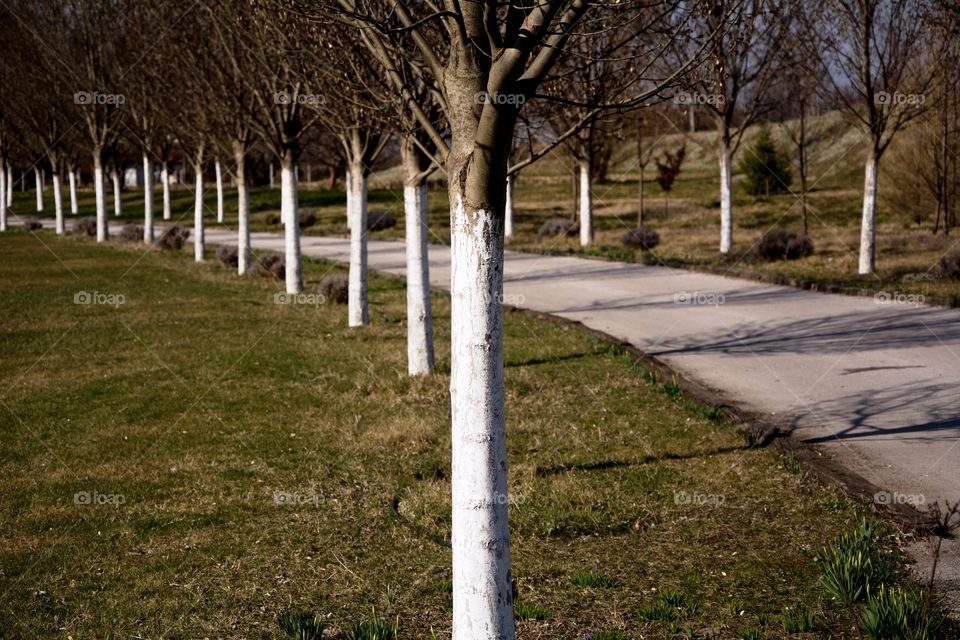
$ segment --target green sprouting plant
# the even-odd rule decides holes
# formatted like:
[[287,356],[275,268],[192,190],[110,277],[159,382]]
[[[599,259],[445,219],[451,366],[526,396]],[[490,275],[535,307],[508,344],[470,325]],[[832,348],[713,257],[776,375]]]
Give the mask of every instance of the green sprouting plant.
[[871,640],[928,640],[935,637],[938,630],[945,620],[942,612],[922,588],[901,588],[881,586],[877,589],[870,589],[867,601],[860,609],[860,624],[863,631]]
[[549,612],[542,608],[534,604],[525,602],[514,602],[514,618],[520,620],[547,620],[550,616]]
[[613,581],[608,574],[600,572],[598,568],[593,570],[585,572],[578,572],[571,577],[572,583],[579,587],[606,588],[613,586]]
[[742,627],[736,630],[735,635],[740,640],[765,640],[766,636],[762,630],[756,627],[746,626],[747,627]]
[[875,542],[876,525],[864,518],[854,530],[843,534],[836,540],[831,548],[824,550],[821,566],[821,583],[828,595],[836,599],[843,605],[850,606],[863,600],[866,596],[868,587],[893,578],[891,570],[880,556]]
[[392,623],[386,620],[374,617],[372,620],[356,624],[348,631],[339,636],[339,640],[396,640],[398,633],[399,620],[397,619]]
[[816,616],[801,605],[793,608],[786,609],[781,617],[781,621],[785,632],[790,633],[801,633],[814,631],[816,627]]
[[290,640],[321,640],[326,625],[321,620],[319,616],[313,613],[304,611],[287,611],[279,616],[278,621],[280,628]]
[[623,632],[615,630],[606,630],[586,635],[589,640],[630,640],[630,636]]
[[645,383],[653,385],[659,383],[659,373],[655,370],[644,370],[641,374],[641,378]]
[[783,467],[790,473],[803,479],[806,474],[806,469],[797,457],[792,454],[786,454],[782,459]]
[[683,394],[679,382],[678,376],[675,373],[670,380],[664,384],[664,393],[672,400],[677,401],[681,399]]
[[682,592],[666,589],[659,592],[657,597],[661,604],[667,605],[676,609],[685,611],[692,614],[697,608],[697,603],[691,598]]
[[676,608],[664,603],[660,602],[651,606],[646,606],[639,609],[638,614],[641,619],[655,621],[673,621],[677,616],[678,612]]
[[743,601],[736,599],[731,599],[724,602],[724,607],[732,616],[740,616],[744,614],[746,607]]

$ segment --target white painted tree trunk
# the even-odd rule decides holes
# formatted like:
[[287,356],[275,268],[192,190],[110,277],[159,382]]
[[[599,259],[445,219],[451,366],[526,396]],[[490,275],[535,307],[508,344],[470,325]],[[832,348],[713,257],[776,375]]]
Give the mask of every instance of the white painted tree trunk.
[[118,170],[114,168],[111,171],[111,178],[113,186],[114,208],[114,213],[115,217],[120,217],[122,214],[122,210],[121,189],[120,174]]
[[68,170],[69,187],[70,197],[71,215],[78,215],[77,185],[77,178],[76,171],[72,169]]
[[104,174],[99,152],[95,152],[94,157],[94,179],[96,206],[97,226],[97,241],[102,242],[109,239],[109,231],[106,210],[106,202]]
[[502,328],[503,235],[495,212],[466,206],[461,195],[454,192],[452,204],[451,255],[452,259],[451,300],[452,518],[453,640],[514,639],[508,510],[507,463]]
[[195,261],[200,262],[204,261],[205,244],[205,234],[203,214],[203,169],[202,164],[195,164],[194,169],[196,178],[195,191],[194,241],[194,247]]
[[350,170],[348,169],[345,176],[346,182],[346,205],[347,213],[346,217],[348,231],[352,225],[352,199],[353,195],[352,191],[352,179]]
[[0,232],[7,231],[7,187],[9,179],[9,174],[1,158],[0,161]]
[[363,326],[369,323],[369,315],[367,293],[367,177],[361,167],[354,167],[350,172],[350,180],[348,187],[352,192],[348,214],[351,218],[350,225],[351,234],[348,285],[348,326],[353,327]]
[[579,203],[580,231],[580,242],[581,246],[589,246],[593,240],[593,224],[591,177],[591,163],[589,159],[579,161],[579,180],[580,184]]
[[432,309],[430,297],[427,231],[428,202],[427,185],[421,180],[417,180],[420,168],[415,149],[408,147],[404,149],[407,176],[404,192],[407,305],[407,335],[408,373],[412,376],[430,374],[434,371],[435,361],[432,333]]
[[269,166],[269,185],[272,190],[274,187],[274,168],[272,162],[271,162]]
[[35,175],[36,195],[36,212],[44,212],[43,188],[43,184],[42,182],[39,168],[35,168],[34,171]]
[[149,154],[145,152],[143,156],[144,190],[144,234],[143,239],[145,243],[152,243],[154,240],[154,222],[153,199],[153,169]]
[[236,166],[236,183],[238,194],[238,275],[244,275],[249,267],[250,263],[249,196],[245,167],[245,147],[241,144],[235,144],[234,151]]
[[222,171],[220,160],[216,158],[215,163],[216,182],[217,196],[217,223],[224,223],[224,189]]
[[870,274],[875,270],[876,250],[876,205],[878,169],[879,160],[871,148],[865,166],[865,176],[859,260],[859,274]]
[[281,161],[281,215],[285,228],[285,281],[287,293],[300,293],[303,289],[300,239],[298,215],[297,186],[295,163],[291,153],[287,152]]
[[514,219],[513,196],[514,178],[511,174],[507,179],[506,186],[505,215],[505,237],[513,237],[514,233]]
[[169,170],[166,162],[163,162],[161,169],[162,195],[163,199],[163,220],[171,220],[171,195]]
[[11,207],[13,204],[13,187],[14,183],[12,165],[7,165],[6,190],[6,203],[7,207]]
[[57,235],[62,235],[65,230],[61,183],[60,175],[57,171],[52,174],[52,185],[54,198],[55,212],[55,227]]
[[732,210],[732,178],[731,155],[729,147],[725,140],[721,137],[718,147],[720,178],[721,236],[720,241],[720,253],[726,255],[732,250],[733,231]]

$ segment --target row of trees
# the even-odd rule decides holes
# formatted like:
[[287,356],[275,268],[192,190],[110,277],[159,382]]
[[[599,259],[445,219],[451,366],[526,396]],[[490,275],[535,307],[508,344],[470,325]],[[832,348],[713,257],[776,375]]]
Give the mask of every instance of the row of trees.
[[434,366],[427,252],[426,179],[434,171],[447,175],[452,259],[451,361],[454,638],[513,638],[503,361],[502,298],[504,236],[512,231],[511,176],[559,147],[578,163],[582,243],[592,241],[591,181],[606,170],[620,120],[635,118],[639,141],[664,101],[695,105],[711,114],[716,125],[721,211],[720,252],[729,253],[733,245],[732,158],[749,124],[768,117],[779,103],[799,125],[794,138],[802,163],[808,142],[803,125],[814,102],[835,101],[868,132],[860,262],[861,273],[875,267],[877,165],[894,135],[920,114],[941,104],[931,87],[950,85],[946,65],[955,63],[957,8],[946,0],[679,0],[239,0],[233,2],[149,3],[136,0],[13,0],[0,6],[0,39],[8,45],[0,59],[0,160],[7,169],[12,158],[44,158],[52,173],[58,231],[62,229],[61,175],[74,176],[81,162],[93,168],[99,242],[109,237],[104,184],[111,157],[136,150],[145,175],[144,241],[154,239],[153,177],[157,166],[166,192],[170,160],[179,156],[195,173],[195,259],[204,260],[203,173],[209,163],[232,177],[238,187],[238,272],[250,267],[249,192],[251,158],[265,152],[280,166],[287,292],[302,291],[296,168],[306,147],[324,150],[331,168],[345,168],[350,238],[348,325],[358,328],[369,321],[366,280],[367,181],[374,164],[391,146],[399,152],[404,177],[410,374],[430,373]]

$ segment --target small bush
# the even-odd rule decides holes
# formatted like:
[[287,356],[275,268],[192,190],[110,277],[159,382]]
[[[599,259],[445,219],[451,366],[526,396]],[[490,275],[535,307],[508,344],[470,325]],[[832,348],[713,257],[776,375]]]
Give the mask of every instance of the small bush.
[[339,304],[346,304],[348,300],[348,279],[343,276],[334,276],[325,276],[321,281],[318,287],[318,292],[328,301]]
[[231,245],[220,245],[216,252],[216,259],[223,265],[229,267],[238,267],[239,251],[237,246]]
[[44,228],[41,222],[33,218],[24,218],[22,222],[22,228],[26,231],[35,231]]
[[77,220],[73,225],[72,232],[79,235],[96,236],[97,232],[97,222],[95,217],[85,217]]
[[165,230],[161,236],[157,239],[156,243],[161,249],[170,250],[181,250],[189,237],[190,231],[178,225],[173,225]]
[[376,213],[369,213],[367,221],[367,231],[379,231],[395,227],[397,223],[396,218],[388,212],[378,212]]
[[547,219],[541,226],[537,234],[539,238],[561,236],[574,236],[579,233],[579,223],[563,218],[556,217]]
[[267,252],[259,255],[251,266],[250,273],[255,276],[262,277],[268,277],[283,281],[285,277],[285,260],[283,255],[277,253]]
[[301,612],[289,611],[281,615],[277,621],[281,629],[290,640],[322,640],[325,625],[321,620],[319,616],[308,612]]
[[624,245],[630,248],[648,251],[656,247],[660,241],[660,237],[657,231],[648,227],[640,227],[628,230],[623,236],[622,241]]
[[144,226],[133,224],[125,224],[116,237],[121,241],[126,242],[139,242],[143,240],[144,234]]
[[745,174],[744,185],[748,193],[755,196],[768,195],[788,191],[792,176],[788,159],[777,147],[771,137],[768,129],[764,127],[760,130],[754,143],[743,156],[738,168]]
[[956,250],[940,258],[938,265],[942,272],[948,277],[960,280],[960,250]]
[[905,589],[881,586],[878,590],[870,593],[867,602],[861,609],[860,618],[861,627],[870,640],[925,640],[934,638],[944,620],[942,612],[935,605],[927,607],[927,594],[922,588],[911,588]]
[[783,228],[775,228],[763,234],[757,244],[756,250],[758,257],[766,261],[787,260],[794,260],[812,255],[814,251],[813,243],[809,236],[802,236],[793,231]]
[[316,213],[311,209],[307,209],[298,212],[298,220],[299,228],[303,229],[315,225],[317,221]]

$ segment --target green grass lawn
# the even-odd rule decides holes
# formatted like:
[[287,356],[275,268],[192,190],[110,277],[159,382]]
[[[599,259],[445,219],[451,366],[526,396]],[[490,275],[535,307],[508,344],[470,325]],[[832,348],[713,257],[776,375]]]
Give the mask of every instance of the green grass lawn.
[[[350,331],[341,305],[275,305],[276,282],[240,278],[213,263],[195,265],[188,252],[168,253],[132,245],[99,246],[85,240],[13,231],[0,235],[0,434],[0,636],[7,638],[281,638],[277,617],[290,610],[315,612],[336,632],[375,615],[398,622],[401,638],[445,637],[450,628],[449,537],[449,302],[446,294],[433,296],[439,373],[413,381],[405,374],[405,289],[400,279],[370,276],[371,326]],[[513,549],[519,638],[645,637],[853,637],[847,614],[823,595],[818,583],[820,550],[855,521],[860,509],[831,489],[815,485],[795,464],[770,450],[748,448],[733,424],[639,368],[630,357],[578,328],[508,311],[505,327]],[[797,605],[817,614],[817,633],[787,634],[780,616]],[[303,269],[308,291],[339,266],[309,260]],[[78,292],[113,304],[75,304]]]

